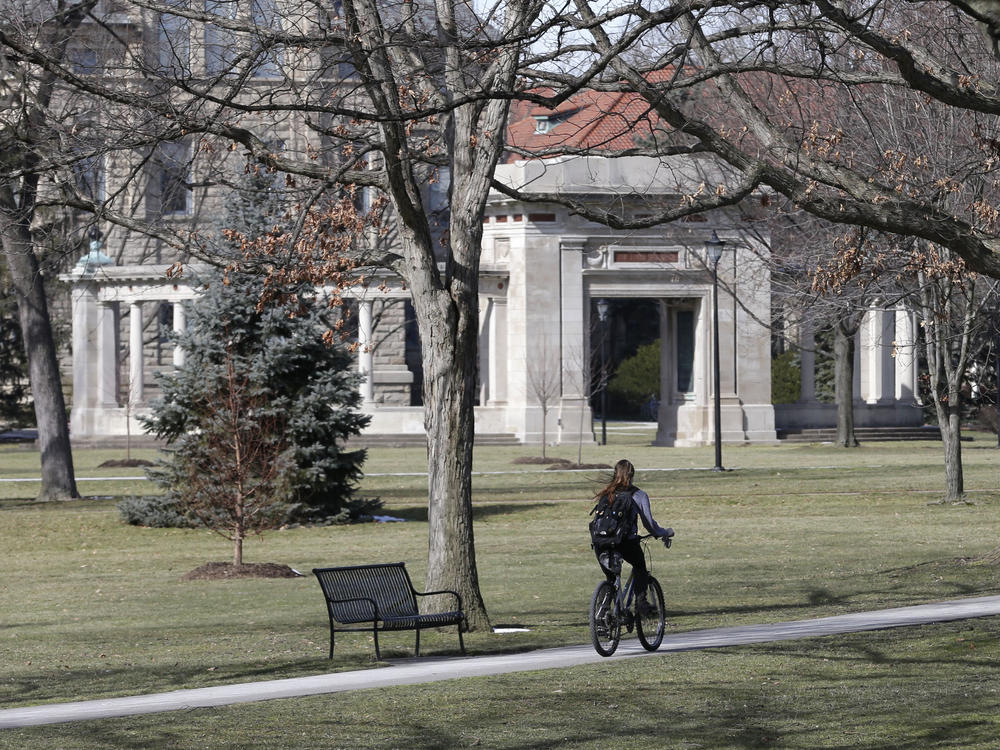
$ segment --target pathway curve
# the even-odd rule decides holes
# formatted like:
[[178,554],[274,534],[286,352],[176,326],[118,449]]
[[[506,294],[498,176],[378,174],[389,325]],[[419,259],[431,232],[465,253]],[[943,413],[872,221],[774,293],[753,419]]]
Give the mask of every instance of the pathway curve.
[[[517,672],[550,669],[600,662],[601,658],[589,644],[504,655],[407,659],[389,662],[387,667],[348,672],[175,691],[163,693],[6,709],[0,711],[0,729],[124,716],[375,688]],[[658,652],[648,653],[634,640],[624,641],[610,661],[622,658],[649,657],[671,652],[796,639],[1000,615],[1000,596],[987,596],[922,605],[763,625],[738,626],[685,632],[666,636]]]

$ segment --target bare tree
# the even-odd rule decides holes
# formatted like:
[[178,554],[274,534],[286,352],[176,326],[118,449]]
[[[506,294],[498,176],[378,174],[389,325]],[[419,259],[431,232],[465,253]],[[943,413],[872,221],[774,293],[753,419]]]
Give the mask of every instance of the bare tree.
[[968,367],[975,355],[972,343],[985,340],[975,329],[988,329],[991,323],[989,316],[982,313],[997,296],[997,283],[969,273],[961,260],[933,247],[919,246],[912,255],[911,264],[919,282],[916,295],[928,368],[929,390],[940,426],[945,449],[946,491],[944,501],[952,502],[964,500],[964,481],[961,448],[963,386],[966,380]]
[[[610,362],[606,361],[602,364],[600,354],[594,350],[586,351],[582,348],[572,347],[565,362],[563,375],[570,390],[579,394],[580,402],[577,435],[577,464],[582,464],[582,448],[585,434],[589,434],[593,439],[594,433],[593,424],[586,424],[584,419],[589,402],[606,387],[611,375]],[[597,330],[596,325],[591,325],[591,341]]]
[[548,414],[555,400],[559,397],[561,389],[560,369],[557,357],[549,349],[547,342],[544,338],[529,360],[527,370],[527,384],[528,394],[538,405],[542,415],[541,434],[541,458],[546,458]]
[[285,521],[284,504],[288,494],[287,479],[294,470],[293,452],[283,440],[274,438],[284,432],[285,417],[269,408],[269,395],[251,383],[247,375],[237,372],[231,352],[227,352],[221,397],[203,421],[197,449],[188,451],[182,459],[184,479],[175,489],[181,507],[196,517],[203,525],[233,543],[233,566],[243,566],[243,542],[250,535],[274,528]]
[[[45,198],[43,180],[65,156],[58,144],[71,136],[71,126],[63,120],[68,105],[57,94],[58,79],[53,73],[36,67],[7,48],[0,48],[0,229],[0,238],[16,299],[21,332],[25,348],[40,445],[42,484],[38,499],[49,500],[78,497],[70,445],[67,417],[40,255],[50,225],[40,220]],[[70,44],[96,0],[76,4],[34,5],[6,8],[4,24],[19,23],[23,40],[43,51],[47,59],[66,61]]]

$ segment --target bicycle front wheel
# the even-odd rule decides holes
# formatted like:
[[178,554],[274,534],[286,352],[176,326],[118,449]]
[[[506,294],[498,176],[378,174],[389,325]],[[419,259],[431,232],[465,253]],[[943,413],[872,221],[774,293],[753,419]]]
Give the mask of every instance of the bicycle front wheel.
[[620,640],[621,624],[615,612],[615,597],[613,587],[605,580],[598,585],[594,592],[591,603],[589,621],[591,638],[595,649],[601,656],[608,657],[614,653]]
[[638,637],[643,647],[649,651],[655,651],[661,644],[665,629],[665,610],[664,599],[661,587],[657,580],[650,575],[647,591],[647,599],[650,607],[637,618],[637,629]]

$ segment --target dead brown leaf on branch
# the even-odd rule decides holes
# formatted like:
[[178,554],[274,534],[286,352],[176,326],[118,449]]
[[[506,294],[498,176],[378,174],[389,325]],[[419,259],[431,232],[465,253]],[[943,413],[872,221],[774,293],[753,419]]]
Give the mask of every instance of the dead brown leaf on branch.
[[[235,230],[225,230],[223,235],[239,249],[243,260],[230,264],[229,270],[260,271],[266,281],[257,306],[258,312],[276,305],[285,307],[293,317],[301,306],[314,301],[300,297],[299,290],[316,287],[321,289],[329,308],[344,307],[344,291],[366,284],[366,248],[360,239],[382,230],[382,215],[385,204],[384,199],[376,199],[364,212],[357,207],[357,187],[348,185],[338,198],[313,204],[306,207],[297,206],[282,218],[281,225],[260,236],[250,237]],[[323,337],[326,343],[333,344],[337,333],[344,328],[342,318]]]

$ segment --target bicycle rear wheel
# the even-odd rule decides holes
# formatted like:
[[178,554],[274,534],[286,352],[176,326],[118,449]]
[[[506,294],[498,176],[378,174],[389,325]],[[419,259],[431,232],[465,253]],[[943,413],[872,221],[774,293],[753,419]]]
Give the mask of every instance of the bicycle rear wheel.
[[589,621],[592,642],[597,653],[605,657],[610,656],[614,653],[620,640],[621,624],[615,613],[615,597],[613,587],[605,580],[596,587],[591,601]]
[[661,645],[665,629],[665,610],[664,599],[661,587],[657,580],[650,575],[647,591],[647,598],[649,605],[649,609],[637,618],[637,629],[638,637],[645,650],[654,651]]

